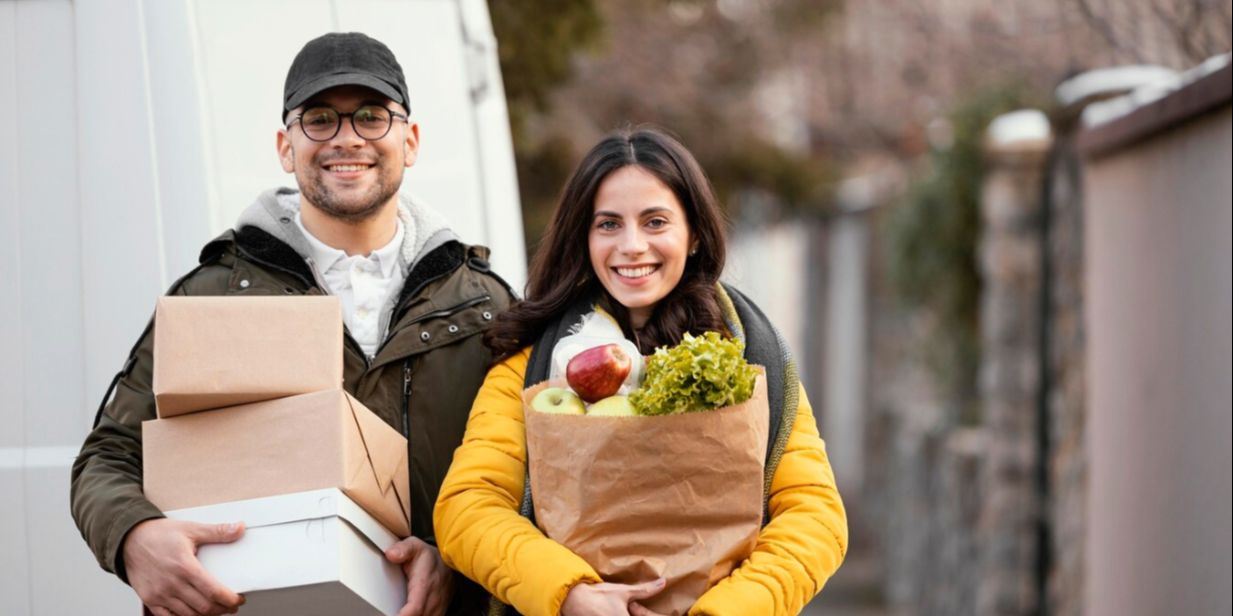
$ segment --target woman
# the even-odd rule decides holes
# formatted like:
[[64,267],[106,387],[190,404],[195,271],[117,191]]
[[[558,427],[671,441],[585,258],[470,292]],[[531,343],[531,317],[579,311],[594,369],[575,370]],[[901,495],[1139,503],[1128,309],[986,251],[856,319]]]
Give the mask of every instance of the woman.
[[525,428],[520,393],[526,385],[546,379],[552,346],[594,304],[609,312],[644,354],[680,342],[683,334],[713,331],[745,338],[747,359],[767,368],[772,438],[768,460],[767,521],[749,558],[697,600],[690,614],[796,614],[814,596],[843,560],[847,541],[846,517],[810,408],[783,343],[760,310],[734,290],[718,283],[725,259],[724,220],[708,181],[692,155],[678,141],[654,129],[640,129],[608,135],[586,155],[569,181],[532,265],[526,299],[505,312],[486,335],[486,342],[502,359],[490,372],[474,404],[464,440],[441,489],[434,516],[438,544],[445,562],[486,587],[497,599],[528,615],[652,614],[638,603],[662,589],[663,579],[634,585],[604,583],[588,563],[545,536],[527,517]]

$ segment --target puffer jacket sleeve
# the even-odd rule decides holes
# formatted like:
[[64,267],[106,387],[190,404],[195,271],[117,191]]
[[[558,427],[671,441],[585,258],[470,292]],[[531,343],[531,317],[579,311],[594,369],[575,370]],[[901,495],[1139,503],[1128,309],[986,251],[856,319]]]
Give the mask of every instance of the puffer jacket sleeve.
[[527,616],[556,615],[570,589],[578,583],[596,583],[603,581],[589,564],[560,544],[548,538],[526,518],[519,514],[526,471],[526,440],[521,395],[529,348],[491,368],[473,404],[462,445],[458,448],[435,505],[434,524],[438,546],[445,563],[485,587],[490,593]]
[[760,532],[754,551],[736,570],[705,593],[689,611],[689,615],[793,615],[799,613],[839,567],[847,551],[848,532],[845,512],[825,450],[825,445],[819,435],[809,402],[802,387],[797,415],[782,458],[772,479],[769,498],[770,521]]

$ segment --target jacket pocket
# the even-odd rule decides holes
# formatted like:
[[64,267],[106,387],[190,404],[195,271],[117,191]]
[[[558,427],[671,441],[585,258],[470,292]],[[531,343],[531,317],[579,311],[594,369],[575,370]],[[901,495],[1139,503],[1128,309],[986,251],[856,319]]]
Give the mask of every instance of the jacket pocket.
[[484,331],[491,324],[495,317],[490,295],[486,294],[466,299],[451,306],[402,319],[379,348],[370,369],[374,369],[394,361],[454,343]]

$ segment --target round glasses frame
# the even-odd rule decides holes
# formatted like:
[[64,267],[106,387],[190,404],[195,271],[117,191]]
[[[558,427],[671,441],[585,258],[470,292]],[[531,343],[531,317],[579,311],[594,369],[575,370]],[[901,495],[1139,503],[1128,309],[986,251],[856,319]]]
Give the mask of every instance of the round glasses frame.
[[[408,116],[379,105],[365,105],[353,112],[343,113],[328,107],[319,107],[311,108],[293,118],[286,127],[298,122],[305,137],[315,142],[327,142],[334,139],[339,133],[345,117],[350,121],[353,132],[358,136],[367,141],[376,141],[385,137],[389,132],[395,119],[405,122],[409,121]],[[333,131],[327,136],[313,136],[302,119],[307,115],[314,112],[328,112],[333,115]],[[381,130],[379,135],[374,133],[368,128],[361,129],[356,123],[355,116],[378,110],[389,115],[385,119],[385,127]]]

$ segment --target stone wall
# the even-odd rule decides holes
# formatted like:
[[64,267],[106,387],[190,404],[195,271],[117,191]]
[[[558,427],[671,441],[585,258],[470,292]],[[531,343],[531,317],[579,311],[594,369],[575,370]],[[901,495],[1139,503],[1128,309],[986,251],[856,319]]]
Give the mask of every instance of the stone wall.
[[1041,291],[1042,287],[1041,190],[1049,141],[1047,133],[999,141],[988,148],[985,184],[982,193],[982,233],[979,258],[982,277],[980,404],[988,440],[982,476],[983,500],[980,515],[978,558],[983,567],[975,600],[976,614],[1033,614],[1039,609],[1038,565],[1043,508],[1041,479],[1039,401],[1041,386]]
[[883,595],[895,614],[977,615],[975,599],[983,574],[978,552],[984,468],[989,433],[982,427],[956,427],[951,423],[957,414],[938,393],[930,372],[913,349],[922,344],[920,316],[894,310],[875,287],[873,317],[873,354],[871,366],[871,416],[866,432],[867,461],[862,499],[867,515],[853,525],[868,527],[882,565]]
[[[1051,142],[1044,117],[1034,113],[1035,132],[992,141],[986,151],[986,172],[981,197],[982,225],[978,256],[981,277],[981,357],[977,404],[981,413],[976,425],[957,425],[954,405],[964,402],[947,400],[919,359],[930,317],[896,308],[890,298],[874,289],[871,413],[869,428],[866,503],[877,513],[874,523],[884,564],[884,594],[899,613],[934,615],[1027,615],[1071,603],[1070,568],[1079,548],[1056,546],[1052,551],[1065,555],[1066,570],[1056,577],[1057,597],[1043,607],[1040,567],[1050,553],[1046,530],[1056,526],[1055,541],[1083,531],[1072,509],[1082,504],[1082,439],[1075,440],[1074,422],[1081,421],[1082,394],[1072,403],[1074,380],[1068,372],[1081,343],[1072,339],[1076,323],[1044,313],[1045,264],[1042,203]],[[1073,257],[1075,231],[1068,226],[1049,253],[1050,260],[1065,258],[1048,285],[1077,283],[1081,274]],[[1044,348],[1058,348],[1063,359],[1050,364],[1050,371],[1066,371],[1050,381],[1042,378]],[[1062,323],[1064,340],[1042,346],[1042,332],[1056,321]],[[1058,428],[1047,440],[1064,447],[1043,465],[1044,427]],[[1077,292],[1055,293],[1073,318]],[[1056,482],[1067,485],[1065,497],[1050,501],[1046,488]],[[1041,393],[1053,381],[1071,388],[1065,395]],[[1049,399],[1054,412],[1042,422],[1044,400]]]
[[[1211,606],[1228,604],[1227,579],[1228,489],[1228,221],[1229,153],[1228,64],[1210,63],[1212,67],[1145,112],[1123,116],[1163,132],[1116,153],[1093,154],[1093,128],[1079,131],[1085,158],[1076,151],[1076,122],[1085,107],[1159,78],[1158,71],[1112,69],[1078,76],[1059,87],[1054,118],[1037,115],[1037,138],[1026,138],[1021,122],[1008,139],[990,138],[980,203],[981,342],[976,419],[953,412],[963,401],[948,400],[942,380],[921,362],[937,317],[897,302],[885,279],[872,284],[872,346],[865,501],[883,565],[883,591],[896,614],[1060,615],[1178,612],[1177,605],[1199,606],[1182,612],[1220,613]],[[1222,96],[1218,106],[1175,126],[1165,109],[1197,108],[1215,92]],[[1143,485],[1163,486],[1165,497],[1143,499]],[[1125,124],[1098,134],[1128,139]]]
[[1048,252],[1046,334],[1047,367],[1045,377],[1049,459],[1048,464],[1047,520],[1050,531],[1050,564],[1047,582],[1047,613],[1056,616],[1077,616],[1082,612],[1083,592],[1083,549],[1086,520],[1087,460],[1085,445],[1086,409],[1085,329],[1083,318],[1083,226],[1080,168],[1070,137],[1064,126],[1054,149],[1049,171],[1046,246]]

